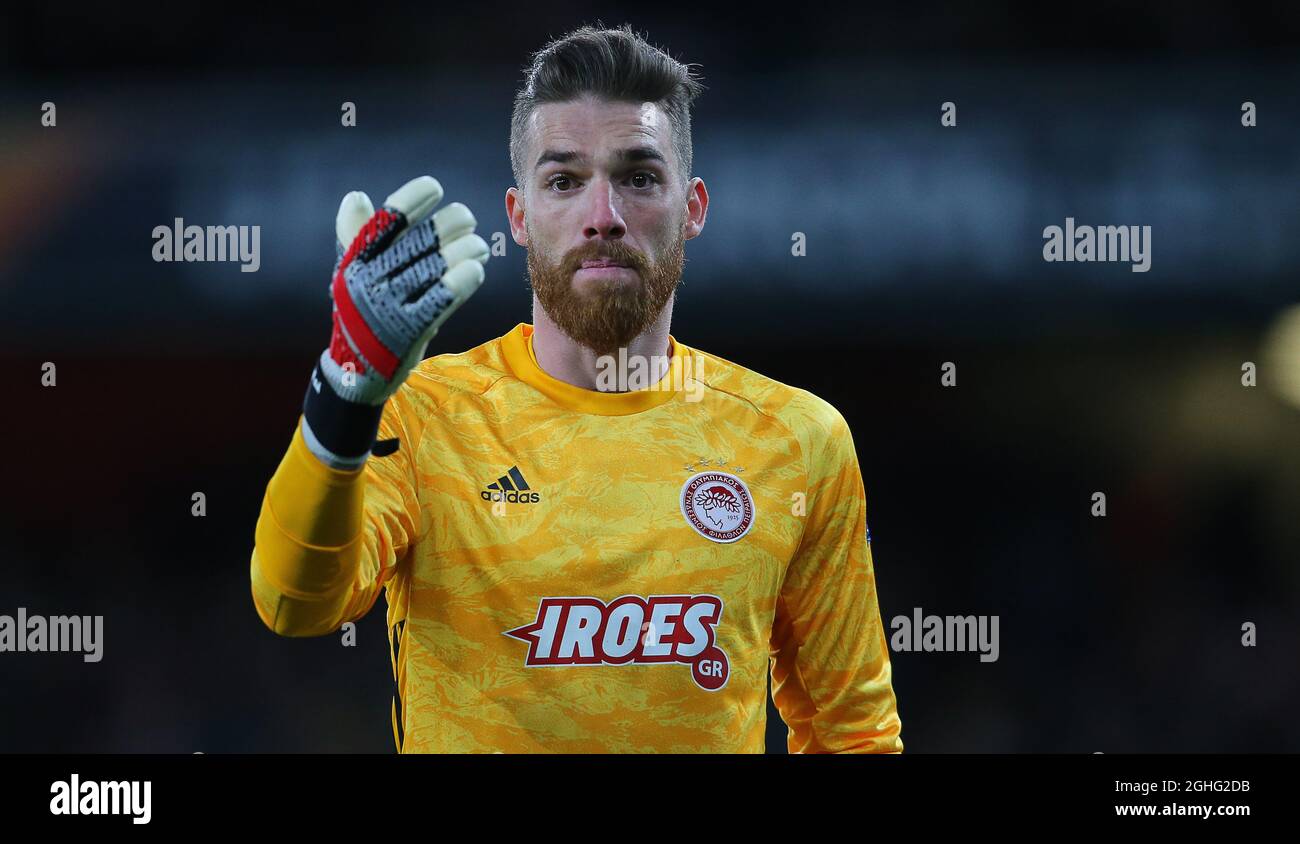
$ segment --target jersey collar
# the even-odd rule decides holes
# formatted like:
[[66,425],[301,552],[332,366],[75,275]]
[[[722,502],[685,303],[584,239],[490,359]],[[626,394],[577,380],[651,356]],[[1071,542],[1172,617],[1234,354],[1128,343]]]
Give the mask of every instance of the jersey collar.
[[[532,344],[534,328],[531,324],[521,323],[502,338],[502,347],[505,360],[515,376],[562,406],[578,412],[609,416],[633,414],[659,406],[675,398],[682,391],[681,377],[686,351],[670,334],[669,339],[670,360],[668,371],[662,379],[650,388],[626,392],[607,392],[584,389],[553,378],[538,365]],[[674,384],[674,373],[679,376]]]

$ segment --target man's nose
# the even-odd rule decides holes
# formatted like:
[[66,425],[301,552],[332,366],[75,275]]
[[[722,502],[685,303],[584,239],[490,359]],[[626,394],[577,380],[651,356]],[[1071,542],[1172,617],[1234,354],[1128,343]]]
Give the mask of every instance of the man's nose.
[[626,232],[625,224],[618,209],[619,198],[611,182],[607,179],[599,178],[591,183],[587,196],[589,204],[586,213],[586,222],[584,228],[584,237],[591,239],[613,239],[622,238]]

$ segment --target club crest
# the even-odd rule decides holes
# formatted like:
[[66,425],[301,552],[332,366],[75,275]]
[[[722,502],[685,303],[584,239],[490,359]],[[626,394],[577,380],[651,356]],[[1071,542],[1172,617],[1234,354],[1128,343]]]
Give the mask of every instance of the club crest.
[[681,510],[688,524],[704,537],[719,543],[735,542],[745,535],[753,525],[755,514],[753,499],[746,485],[737,476],[724,472],[707,471],[695,474],[686,481],[682,488],[680,499]]

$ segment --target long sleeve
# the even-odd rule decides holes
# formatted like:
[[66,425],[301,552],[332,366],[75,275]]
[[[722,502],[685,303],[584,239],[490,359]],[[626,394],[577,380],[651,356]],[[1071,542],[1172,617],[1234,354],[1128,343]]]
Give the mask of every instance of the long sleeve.
[[805,534],[787,571],[778,601],[771,642],[773,700],[789,728],[789,752],[902,752],[901,726],[892,685],[891,666],[877,598],[871,549],[867,536],[865,493],[851,434],[843,417],[829,405],[821,402],[809,440],[809,482]]
[[328,468],[310,452],[303,437],[301,418],[285,457],[269,482],[256,528],[251,564],[252,595],[258,615],[270,630],[287,637],[325,635],[367,613],[418,537],[421,523],[408,455],[413,446],[401,424],[396,396],[385,405],[379,429],[379,439],[400,438],[398,451],[383,457],[370,457],[362,468],[349,471]]

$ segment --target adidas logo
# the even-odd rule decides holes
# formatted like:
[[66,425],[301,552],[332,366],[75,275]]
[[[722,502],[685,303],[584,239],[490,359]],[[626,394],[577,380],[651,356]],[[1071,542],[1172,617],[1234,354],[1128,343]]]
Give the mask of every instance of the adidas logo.
[[540,499],[540,493],[532,491],[516,465],[512,467],[496,481],[489,484],[480,492],[480,496],[486,501],[495,502],[503,501],[511,503],[537,503]]

